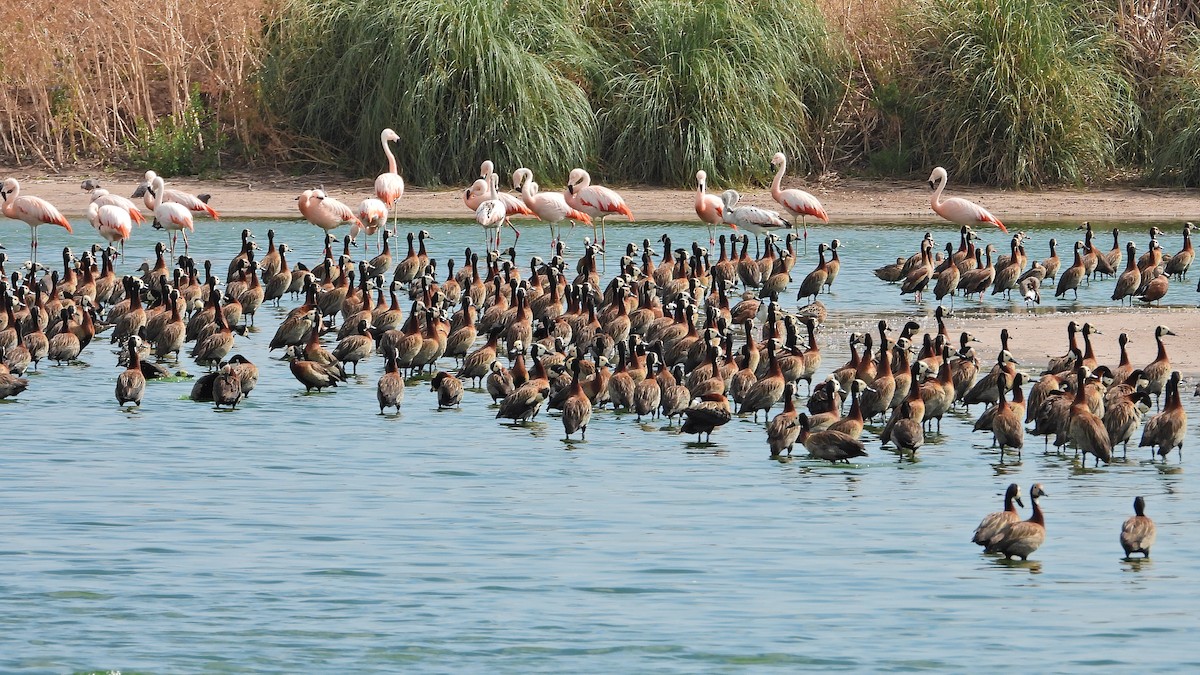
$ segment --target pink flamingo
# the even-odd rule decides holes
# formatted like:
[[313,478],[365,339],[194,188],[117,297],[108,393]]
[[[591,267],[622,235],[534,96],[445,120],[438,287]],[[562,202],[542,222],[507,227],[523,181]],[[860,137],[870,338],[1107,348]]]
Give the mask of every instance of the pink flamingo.
[[533,174],[530,169],[522,167],[514,172],[512,178],[514,187],[520,190],[523,202],[537,217],[550,225],[552,237],[552,247],[560,240],[560,234],[555,227],[568,218],[574,227],[575,220],[589,224],[593,221],[589,215],[570,207],[562,194],[557,192],[540,193],[538,184],[533,181]]
[[38,242],[37,229],[41,224],[55,224],[65,228],[69,234],[73,232],[71,225],[58,209],[45,200],[34,196],[20,196],[20,183],[14,178],[7,178],[0,189],[0,196],[3,200],[3,213],[6,217],[23,221],[31,227],[31,262],[36,263]]
[[350,232],[352,238],[356,238],[361,232],[373,237],[379,229],[386,226],[388,219],[389,211],[385,202],[375,198],[369,198],[362,201],[358,207],[357,214],[361,224],[352,225]]
[[322,189],[306,190],[297,199],[300,212],[311,223],[329,232],[336,229],[346,222],[365,230],[363,224],[350,208],[336,199],[327,196]]
[[[476,220],[483,228],[485,236],[485,249],[489,249],[491,240],[489,230],[496,229],[496,249],[500,248],[500,231],[503,223],[507,221],[506,208],[505,204],[498,196],[497,188],[499,178],[497,174],[491,172],[487,179],[490,198],[481,202],[476,209],[475,216]],[[519,231],[516,236],[519,240]]]
[[154,171],[149,170],[145,172],[143,185],[133,194],[134,197],[143,196],[144,202],[148,209],[154,210],[154,204],[163,202],[176,203],[181,205],[193,212],[206,213],[214,219],[219,220],[219,213],[207,204],[205,200],[192,194],[178,190],[161,188],[157,195],[146,195],[146,190],[153,185],[156,179],[163,180]]
[[381,131],[381,142],[388,161],[388,171],[378,176],[374,182],[375,196],[390,210],[394,207],[395,202],[402,198],[405,187],[403,179],[398,173],[396,159],[389,146],[388,141],[400,141],[399,137],[390,127]]
[[706,171],[700,170],[695,174],[698,185],[695,200],[695,212],[700,219],[707,224],[710,235],[710,245],[715,243],[713,226],[723,223],[724,205],[718,196],[706,193],[707,179]]
[[786,157],[781,151],[772,156],[771,164],[776,167],[776,173],[771,187],[772,197],[792,215],[793,221],[799,216],[803,224],[803,232],[805,251],[807,243],[807,224],[803,217],[811,216],[828,223],[828,215],[818,199],[810,193],[796,188],[781,189],[781,181],[786,169],[787,162]]
[[[604,220],[607,216],[618,214],[626,216],[629,222],[634,221],[633,213],[618,193],[606,187],[591,184],[590,174],[582,168],[576,168],[570,172],[567,184],[566,200],[569,205],[578,210],[588,214],[594,219],[599,218],[601,248],[606,244],[605,226]],[[596,238],[595,225],[593,221],[593,238]]]
[[87,207],[86,217],[103,239],[110,243],[119,243],[122,257],[124,257],[124,244],[131,234],[132,230],[132,220],[129,210],[112,204],[100,204],[94,199]]
[[170,255],[174,259],[174,249],[179,233],[182,232],[185,244],[185,256],[188,251],[189,243],[187,232],[194,232],[194,224],[191,210],[185,205],[177,202],[161,200],[158,197],[166,192],[163,179],[155,174],[147,190],[147,201],[154,214],[155,221],[154,225],[171,233]]
[[930,188],[934,190],[930,200],[930,205],[933,211],[943,218],[960,225],[974,225],[978,223],[990,223],[996,226],[1003,232],[1007,232],[1007,228],[998,218],[982,207],[968,200],[958,197],[941,200],[941,196],[947,181],[948,175],[944,167],[936,167],[931,174],[928,183]]
[[[481,165],[479,178],[465,192],[463,196],[464,203],[469,209],[476,210],[481,203],[489,198],[489,189],[486,178],[494,172],[494,163],[490,160],[485,160]],[[519,215],[534,216],[535,212],[523,202],[521,198],[505,192],[498,192],[497,197],[505,203],[507,224],[512,228],[511,217]]]
[[136,205],[129,199],[112,193],[101,187],[99,183],[90,179],[83,182],[81,188],[91,193],[91,201],[101,207],[107,205],[115,206],[125,210],[133,223],[140,225],[145,221],[144,217]]

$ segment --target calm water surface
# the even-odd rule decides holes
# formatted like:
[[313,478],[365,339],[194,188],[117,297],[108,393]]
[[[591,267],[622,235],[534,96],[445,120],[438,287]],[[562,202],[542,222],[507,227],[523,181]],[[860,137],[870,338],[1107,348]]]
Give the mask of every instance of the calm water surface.
[[[1011,667],[1066,672],[1097,665],[1118,669],[1183,670],[1200,665],[1189,638],[1198,628],[1200,494],[1187,469],[1196,455],[1152,465],[1145,450],[1097,471],[1043,450],[1030,436],[1023,463],[1001,464],[986,435],[969,433],[974,415],[951,416],[912,463],[880,448],[868,428],[868,461],[846,468],[808,460],[770,461],[761,424],[735,419],[702,446],[660,424],[606,411],[595,415],[586,442],[564,442],[556,414],[526,425],[501,424],[483,392],[469,392],[461,409],[439,412],[425,382],[411,381],[400,415],[378,416],[374,388],[383,361],[369,359],[350,383],[330,393],[308,395],[266,345],[286,308],[261,310],[258,329],[235,346],[263,369],[258,388],[236,412],[187,401],[191,382],[150,383],[142,408],[124,412],[114,404],[115,360],[105,335],[84,353],[86,364],[42,367],[23,396],[0,405],[4,442],[0,457],[0,671],[290,672],[305,671],[701,672],[827,670],[978,670]],[[872,268],[913,252],[926,228],[943,242],[958,235],[943,224],[834,225],[811,231],[809,254],[798,261],[796,283],[814,265],[817,238],[840,237],[844,264],[829,305],[833,322],[884,313],[929,314],[871,275]],[[1044,484],[1048,539],[1029,564],[982,556],[969,539],[981,516],[999,509],[1003,489],[1011,481]],[[198,222],[192,255],[212,258],[222,274],[244,225],[264,239],[268,226],[297,250],[289,261],[316,262],[321,233],[295,221]],[[1145,496],[1160,533],[1152,562],[1123,562],[1116,536],[1136,494]],[[405,221],[401,228],[432,231],[431,255],[443,259],[482,239],[475,224]],[[610,226],[609,246],[669,232],[680,246],[705,233],[694,224]],[[1045,257],[1047,238],[1057,236],[1064,259],[1077,235],[1072,224],[1034,224],[1030,258]],[[91,243],[91,228],[79,221],[74,237],[43,228],[41,259],[54,264],[64,242],[79,250]],[[844,328],[825,332],[823,374],[845,360]],[[549,252],[545,228],[524,223],[520,259]],[[1064,310],[1108,305],[1108,280],[1059,305]],[[155,231],[136,231],[124,272],[151,255]],[[26,228],[9,221],[2,242],[19,251]],[[1169,302],[1194,307],[1194,289],[1174,283]],[[988,298],[985,311],[1026,311],[1019,304]],[[1149,223],[1128,228],[1144,252]],[[1172,224],[1163,248],[1179,249],[1178,224]],[[1115,336],[1104,336],[1102,358],[1115,352]],[[986,238],[1006,250],[1008,237],[987,231]],[[1194,428],[1200,409],[1185,397]],[[960,312],[978,311],[978,303],[959,301]],[[584,232],[570,235],[578,253]]]

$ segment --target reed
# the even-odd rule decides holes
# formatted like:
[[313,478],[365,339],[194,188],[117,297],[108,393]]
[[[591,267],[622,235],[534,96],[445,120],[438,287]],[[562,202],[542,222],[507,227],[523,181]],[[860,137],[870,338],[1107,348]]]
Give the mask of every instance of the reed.
[[546,183],[564,179],[571,168],[588,159],[593,152],[595,119],[585,91],[577,83],[594,56],[576,30],[569,4],[544,0],[323,0],[287,1],[278,19],[269,26],[263,81],[273,110],[301,134],[318,137],[343,150],[343,165],[363,174],[377,173],[384,166],[378,132],[391,126],[401,138],[395,149],[401,173],[416,184],[463,183],[484,158],[492,159],[502,171],[528,165]]
[[907,90],[916,101],[915,122],[923,165],[945,164],[957,177],[1012,186],[1035,186],[1047,183],[1082,183],[1110,172],[1117,164],[1120,144],[1138,127],[1140,114],[1128,81],[1116,60],[1116,48],[1110,35],[1079,9],[1080,5],[1061,0],[930,0],[916,4],[904,18],[914,37]]
[[1156,139],[1152,161],[1153,177],[1160,182],[1167,182],[1193,187],[1200,186],[1200,39],[1194,36],[1180,44],[1184,60],[1176,71],[1156,79],[1156,93],[1154,110],[1161,111],[1161,116],[1155,119]]
[[54,170],[66,164],[97,157],[116,164],[128,159],[126,144],[139,136],[139,126],[152,131],[167,117],[184,124],[196,90],[208,113],[219,119],[242,144],[250,143],[256,101],[246,85],[258,66],[257,37],[264,8],[261,0],[213,0],[203,3],[164,0],[151,4],[87,0],[67,3],[48,0],[29,0],[5,6],[5,29],[0,36],[0,154],[17,163],[38,162]]
[[815,124],[832,112],[841,94],[840,77],[848,63],[835,49],[818,8],[806,0],[716,0],[686,4],[671,0],[629,0],[594,3],[591,22],[604,63],[598,71],[592,100],[599,111],[601,158],[606,175],[628,181],[690,185],[698,168],[705,168],[714,181],[740,183],[763,178],[770,172],[769,158],[775,151],[785,151],[802,171],[812,157]]

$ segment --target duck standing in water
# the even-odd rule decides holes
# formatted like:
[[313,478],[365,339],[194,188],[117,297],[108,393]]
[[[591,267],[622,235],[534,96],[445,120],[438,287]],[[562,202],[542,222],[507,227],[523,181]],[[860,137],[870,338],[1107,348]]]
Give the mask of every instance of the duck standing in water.
[[1045,542],[1045,526],[1044,515],[1038,502],[1039,497],[1047,496],[1040,484],[1034,484],[1030,490],[1033,512],[1032,516],[1027,520],[1012,523],[999,534],[992,539],[991,549],[1009,559],[1018,558],[1024,561]]
[[1142,553],[1145,559],[1150,557],[1150,550],[1156,539],[1156,526],[1152,519],[1144,515],[1145,501],[1143,497],[1139,496],[1134,499],[1135,514],[1124,521],[1120,536],[1120,542],[1127,558],[1131,558],[1133,553]]
[[984,517],[974,532],[972,542],[983,547],[985,552],[989,553],[994,552],[993,540],[1009,526],[1019,521],[1019,515],[1014,503],[1024,507],[1020,494],[1020,486],[1016,483],[1011,483],[1005,493],[1002,511],[991,513]]

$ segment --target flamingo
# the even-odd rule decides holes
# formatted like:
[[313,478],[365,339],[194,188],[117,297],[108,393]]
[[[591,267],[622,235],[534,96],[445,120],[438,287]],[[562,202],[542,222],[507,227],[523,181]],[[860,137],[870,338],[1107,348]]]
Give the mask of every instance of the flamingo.
[[181,205],[193,212],[206,213],[214,219],[219,220],[219,213],[206,203],[207,197],[198,197],[192,194],[178,190],[161,188],[157,194],[146,194],[153,185],[156,179],[162,180],[153,170],[147,170],[144,176],[144,182],[132,196],[142,196],[148,209],[154,210],[157,203],[165,202],[176,203]]
[[386,227],[389,215],[389,210],[385,201],[375,198],[369,198],[362,201],[358,206],[357,213],[360,223],[351,226],[350,234],[352,238],[357,238],[358,234],[363,233],[373,237],[381,227]]
[[177,241],[178,233],[183,232],[186,256],[189,245],[187,231],[194,231],[194,225],[191,211],[187,206],[179,203],[158,198],[166,192],[162,177],[154,176],[147,190],[146,204],[153,210],[155,220],[154,226],[171,232],[171,244],[170,249],[171,257],[174,258],[174,247]]
[[552,236],[552,248],[561,238],[555,227],[565,219],[571,220],[573,227],[576,220],[590,225],[592,221],[590,216],[569,206],[564,196],[557,192],[540,193],[537,183],[533,181],[533,174],[530,169],[522,167],[514,172],[512,178],[514,187],[520,190],[524,204],[540,219],[550,224]]
[[737,206],[741,196],[736,190],[730,189],[724,192],[721,197],[724,206],[723,221],[736,229],[740,227],[756,235],[756,252],[761,255],[758,235],[774,232],[781,229],[790,228],[791,224],[782,218],[777,212],[758,208],[753,206]]
[[812,216],[826,223],[828,222],[828,215],[818,199],[810,193],[796,188],[781,189],[781,181],[786,169],[787,162],[786,157],[782,152],[777,152],[771,160],[772,166],[776,167],[776,173],[771,188],[772,197],[794,217],[800,217],[803,224],[805,252],[807,243],[807,226],[804,216]]
[[112,204],[99,204],[94,200],[88,204],[86,215],[89,222],[97,230],[101,237],[111,244],[119,242],[122,256],[124,258],[124,242],[131,236],[132,226],[132,219],[128,210]]
[[145,219],[139,208],[129,199],[112,193],[101,187],[99,182],[89,179],[83,182],[80,187],[91,194],[91,201],[99,206],[112,205],[126,210],[132,222],[141,225]]
[[706,171],[700,170],[695,174],[698,185],[695,200],[695,212],[700,219],[707,224],[710,235],[710,245],[715,244],[713,226],[723,222],[724,206],[720,197],[706,193],[707,179]]
[[378,200],[382,202],[388,210],[393,209],[395,202],[402,198],[405,186],[403,179],[398,173],[396,159],[389,146],[388,141],[400,141],[399,137],[390,127],[381,131],[381,143],[388,161],[388,171],[378,176],[374,184],[375,194]]
[[[634,221],[633,213],[619,194],[611,189],[598,185],[591,185],[590,173],[581,168],[575,168],[570,172],[567,184],[566,201],[571,207],[588,214],[594,219],[599,218],[601,249],[607,243],[604,228],[604,219],[608,216],[616,214],[625,215],[630,222]],[[593,238],[596,238],[595,225],[593,221]]]
[[56,224],[66,229],[69,234],[73,232],[71,225],[58,209],[45,200],[34,196],[20,196],[20,183],[14,178],[7,178],[0,189],[0,196],[3,200],[3,213],[6,217],[23,221],[31,227],[31,262],[37,264],[36,255],[38,243],[37,228],[42,224]]
[[941,196],[948,177],[946,170],[942,167],[936,167],[931,174],[928,183],[933,192],[930,199],[930,204],[933,211],[943,218],[957,224],[970,226],[980,222],[994,224],[1003,232],[1007,233],[1007,228],[999,219],[982,207],[968,200],[961,198],[950,198],[942,201]]
[[483,227],[485,236],[485,249],[490,248],[491,239],[488,231],[496,228],[496,248],[499,249],[500,243],[500,230],[507,217],[505,203],[497,197],[498,176],[493,172],[488,177],[489,194],[490,198],[482,202],[477,208],[475,214],[476,221]]
[[336,199],[327,196],[322,189],[306,190],[297,199],[300,212],[311,223],[327,231],[335,230],[343,224],[348,223],[359,228],[365,229],[362,223],[350,208]]
[[[464,194],[463,200],[468,209],[476,210],[482,202],[489,198],[489,190],[486,178],[494,172],[494,163],[490,160],[485,160],[480,167],[480,176]],[[522,198],[505,192],[498,192],[498,198],[505,203],[507,224],[512,228],[511,218],[517,215],[534,216],[535,212],[523,202]]]

